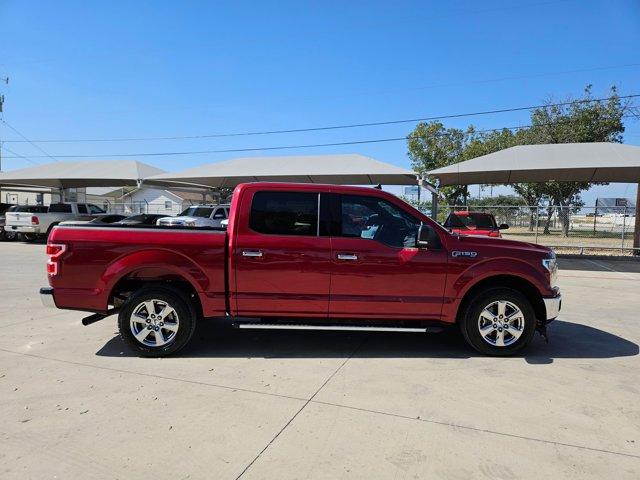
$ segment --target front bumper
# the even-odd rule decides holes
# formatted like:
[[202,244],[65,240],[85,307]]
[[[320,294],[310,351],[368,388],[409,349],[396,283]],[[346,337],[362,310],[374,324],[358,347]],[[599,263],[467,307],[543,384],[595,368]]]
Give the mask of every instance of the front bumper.
[[51,287],[42,287],[39,292],[42,304],[46,307],[51,308],[56,308],[55,302],[53,294],[55,290]]
[[549,321],[554,319],[558,316],[561,309],[562,301],[562,296],[559,292],[558,295],[554,297],[548,298],[543,298],[545,306],[546,312],[546,320]]

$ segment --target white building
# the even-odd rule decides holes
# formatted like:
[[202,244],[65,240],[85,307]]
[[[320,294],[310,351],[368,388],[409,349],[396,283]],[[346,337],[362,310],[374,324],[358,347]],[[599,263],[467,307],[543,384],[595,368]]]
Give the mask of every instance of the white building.
[[160,188],[144,187],[128,191],[121,189],[111,192],[108,196],[103,196],[107,208],[110,212],[115,213],[134,214],[141,213],[177,215],[190,206],[205,203],[210,203],[211,199],[206,199],[204,194],[201,193],[167,190]]

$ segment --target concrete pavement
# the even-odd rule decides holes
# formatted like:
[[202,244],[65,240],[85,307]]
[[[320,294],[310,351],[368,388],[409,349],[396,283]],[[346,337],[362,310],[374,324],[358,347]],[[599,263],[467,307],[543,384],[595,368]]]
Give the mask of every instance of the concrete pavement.
[[46,284],[44,246],[0,242],[0,478],[123,479],[207,479],[462,478],[640,478],[640,381],[638,347],[640,340],[640,263],[578,260],[561,261],[561,284],[565,297],[562,315],[550,328],[551,342],[546,345],[539,336],[522,357],[503,359],[482,357],[471,351],[457,335],[449,333],[434,335],[230,330],[210,323],[199,329],[194,344],[180,356],[162,359],[143,359],[132,356],[117,336],[114,317],[85,328],[80,323],[83,314],[41,308],[36,290]]

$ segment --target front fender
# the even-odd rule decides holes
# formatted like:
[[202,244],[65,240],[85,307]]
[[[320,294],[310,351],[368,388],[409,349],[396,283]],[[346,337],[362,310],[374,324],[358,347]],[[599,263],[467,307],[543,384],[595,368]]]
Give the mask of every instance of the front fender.
[[[452,270],[458,270],[457,274],[453,275],[453,282],[448,285],[443,308],[442,320],[455,323],[458,310],[464,297],[472,288],[480,283],[493,277],[513,277],[519,280],[523,280],[534,286],[542,296],[553,296],[554,292],[550,289],[549,282],[544,272],[534,266],[528,261],[512,258],[490,258],[467,266],[462,261],[456,265],[450,265]],[[505,278],[505,286],[509,287],[508,278]]]
[[478,283],[490,277],[502,275],[519,277],[535,286],[543,296],[553,295],[553,291],[548,288],[548,280],[542,270],[534,267],[530,262],[522,260],[510,258],[495,258],[485,260],[472,265],[461,274],[453,285],[453,295],[457,298],[462,298],[474,286]]

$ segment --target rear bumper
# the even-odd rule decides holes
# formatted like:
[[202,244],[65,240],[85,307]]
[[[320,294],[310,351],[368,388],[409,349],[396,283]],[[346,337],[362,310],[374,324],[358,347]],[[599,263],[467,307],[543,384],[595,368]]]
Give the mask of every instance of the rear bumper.
[[46,307],[51,308],[57,308],[55,304],[54,295],[53,297],[54,289],[51,287],[44,287],[40,289],[40,296],[42,304]]
[[39,234],[40,232],[40,226],[12,226],[8,227],[4,227],[10,230],[19,232],[20,233],[26,233]]
[[558,316],[561,309],[562,301],[562,296],[559,292],[558,295],[554,297],[548,298],[543,298],[545,306],[546,312],[546,320],[549,321],[554,319]]

